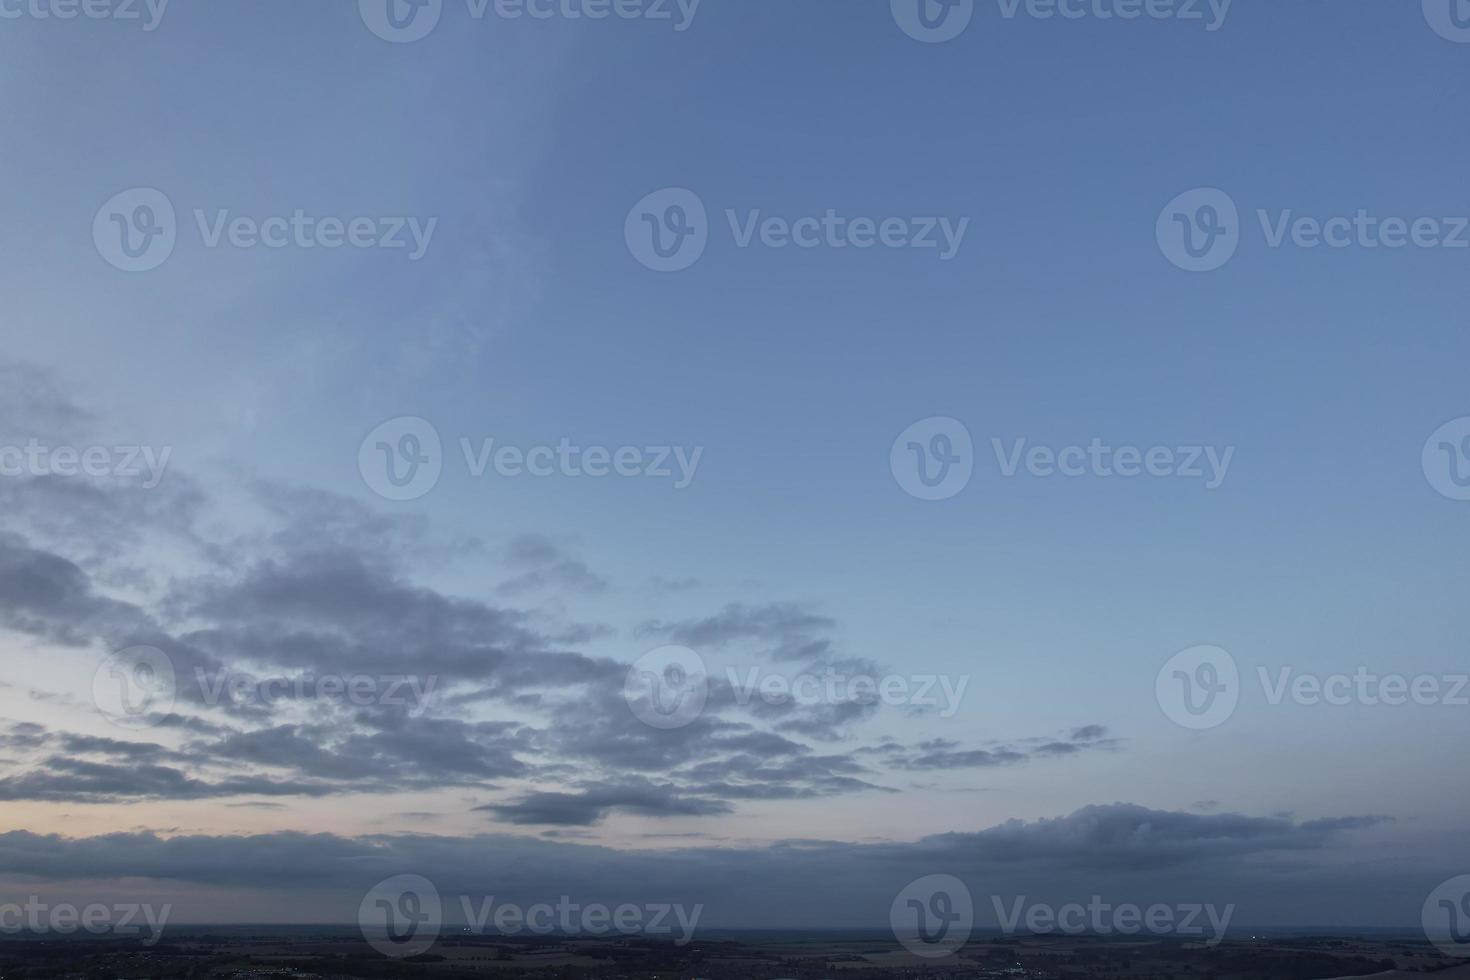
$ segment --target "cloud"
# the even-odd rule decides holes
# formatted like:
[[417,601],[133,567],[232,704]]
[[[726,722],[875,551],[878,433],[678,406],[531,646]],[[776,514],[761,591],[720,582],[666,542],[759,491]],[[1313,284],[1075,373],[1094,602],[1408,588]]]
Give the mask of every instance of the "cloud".
[[588,826],[598,823],[614,810],[647,817],[704,816],[730,813],[733,809],[729,804],[716,800],[685,795],[674,784],[632,780],[625,783],[595,786],[576,793],[540,792],[529,794],[512,802],[480,806],[477,810],[492,812],[507,822],[515,824],[540,825]]
[[541,535],[527,534],[513,539],[506,551],[506,561],[513,567],[521,570],[519,574],[501,584],[497,589],[503,595],[516,596],[531,592],[550,589],[586,594],[594,594],[607,590],[608,584],[604,578],[592,572],[584,562],[571,558],[547,538]]
[[[150,717],[154,727],[125,738],[101,738],[64,729],[9,733],[0,765],[0,799],[92,804],[163,800],[317,797],[467,789],[497,796],[481,811],[512,825],[590,826],[615,813],[700,817],[736,812],[742,803],[895,792],[887,782],[905,769],[945,769],[985,763],[1011,750],[953,747],[870,752],[854,747],[856,730],[882,719],[884,705],[853,700],[811,704],[740,697],[727,679],[712,678],[706,711],[685,727],[664,731],[642,724],[623,697],[628,664],[578,649],[608,636],[608,628],[575,625],[516,599],[549,591],[553,601],[606,591],[608,581],[547,536],[527,532],[511,540],[502,557],[515,574],[498,588],[496,602],[425,585],[434,569],[486,554],[477,541],[443,544],[423,518],[381,513],[363,503],[314,489],[264,482],[245,485],[244,513],[225,520],[213,500],[181,473],[170,472],[169,486],[142,495],[128,482],[3,481],[0,492],[18,506],[17,530],[0,533],[0,627],[92,657],[138,645],[158,647],[176,668],[177,699]],[[728,605],[712,616],[668,623],[645,622],[635,631],[710,650],[754,647],[763,655],[849,673],[878,674],[876,663],[831,656],[836,620],[792,602]],[[324,677],[381,684],[404,680],[433,695],[417,703],[333,699],[311,682]],[[1089,725],[1064,738],[1016,749],[1016,763],[1104,746],[1100,731]],[[36,416],[80,426],[89,418],[44,385],[33,394]],[[235,680],[270,678],[284,693],[272,699],[234,697]],[[57,716],[91,707],[51,699]],[[143,544],[167,540],[166,554],[154,554]],[[114,535],[110,551],[87,542]]]
[[754,643],[762,646],[769,657],[781,660],[814,659],[826,656],[832,649],[831,640],[819,635],[836,628],[835,619],[813,612],[800,604],[779,602],[760,605],[730,604],[712,616],[668,622],[649,620],[638,627],[639,634],[663,636],[675,643],[699,650],[715,650],[742,643]]
[[1088,725],[1073,730],[1070,735],[1059,738],[1030,738],[989,748],[962,748],[960,743],[945,739],[936,739],[920,742],[909,750],[891,741],[872,750],[887,755],[893,765],[912,770],[943,770],[1013,766],[1051,757],[1062,757],[1095,750],[1116,750],[1121,744],[1120,740],[1108,738],[1106,728],[1100,725]]
[[52,439],[76,435],[87,425],[97,421],[94,414],[75,403],[58,382],[54,372],[32,363],[0,361],[0,420],[4,420],[0,434],[22,442],[31,438]]
[[76,564],[60,556],[30,547],[20,535],[0,533],[0,626],[68,646],[83,646],[95,638],[120,636],[129,631],[147,630],[151,621],[141,610],[131,604],[110,599],[96,592],[88,575]]
[[661,576],[656,576],[649,580],[649,586],[653,591],[675,594],[694,590],[702,588],[704,584],[700,579],[693,577],[687,577],[669,578]]
[[[0,877],[83,882],[95,892],[99,882],[150,880],[172,887],[205,886],[260,890],[278,910],[291,908],[292,894],[307,893],[318,920],[351,921],[362,894],[379,880],[404,872],[427,876],[445,896],[494,894],[499,901],[537,902],[565,894],[580,902],[681,902],[706,905],[706,927],[815,926],[885,927],[892,897],[911,880],[935,872],[954,874],[969,885],[981,920],[993,915],[989,896],[1025,895],[1037,901],[1086,901],[1095,893],[1113,902],[1226,901],[1239,903],[1238,923],[1295,922],[1352,908],[1380,912],[1383,903],[1404,922],[1417,921],[1419,903],[1443,869],[1351,865],[1355,832],[1380,822],[1372,817],[1354,816],[1302,821],[1235,814],[1203,815],[1115,804],[1086,807],[1065,816],[899,842],[796,841],[731,848],[697,845],[665,850],[622,850],[545,838],[486,835],[467,837],[384,835],[350,838],[326,834],[279,833],[251,836],[177,836],[131,833],[77,839],[18,831],[0,835]],[[605,800],[633,800],[625,788],[605,788]],[[1304,894],[1315,895],[1315,906],[1303,908]],[[1295,858],[1288,876],[1281,872],[1287,858]]]

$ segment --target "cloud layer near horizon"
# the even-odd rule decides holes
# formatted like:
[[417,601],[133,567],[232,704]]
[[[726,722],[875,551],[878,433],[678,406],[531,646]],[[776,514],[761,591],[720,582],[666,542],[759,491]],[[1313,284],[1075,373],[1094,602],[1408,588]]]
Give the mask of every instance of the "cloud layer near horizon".
[[[937,872],[957,875],[971,887],[981,921],[991,920],[990,895],[1063,903],[1103,895],[1111,902],[1215,902],[1241,905],[1239,920],[1256,924],[1323,923],[1374,907],[1361,901],[1362,886],[1370,878],[1381,909],[1394,923],[1411,923],[1418,907],[1403,903],[1433,885],[1434,869],[1377,869],[1350,875],[1338,862],[1358,832],[1382,822],[1370,817],[1301,821],[1280,817],[1178,813],[1114,803],[1087,807],[1067,816],[933,836],[918,841],[861,843],[801,840],[758,846],[717,846],[709,842],[678,849],[631,850],[506,835],[463,837],[396,835],[349,838],[327,834],[283,833],[235,837],[126,833],[79,839],[25,832],[0,833],[0,879],[43,881],[60,894],[73,881],[95,891],[103,881],[145,883],[150,895],[193,894],[196,889],[241,890],[296,921],[350,921],[361,896],[381,880],[406,872],[426,876],[444,896],[495,896],[499,902],[541,903],[565,895],[580,903],[665,902],[705,905],[708,928],[799,926],[879,927],[885,924],[889,902],[911,879]],[[1361,895],[1350,903],[1332,892],[1351,877]]]

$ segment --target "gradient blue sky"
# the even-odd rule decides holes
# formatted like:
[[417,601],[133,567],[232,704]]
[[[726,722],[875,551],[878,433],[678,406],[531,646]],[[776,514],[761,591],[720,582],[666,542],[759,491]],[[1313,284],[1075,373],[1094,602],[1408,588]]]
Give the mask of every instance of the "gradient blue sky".
[[[863,735],[982,744],[1105,725],[1117,750],[909,782],[853,811],[828,799],[749,803],[730,816],[668,818],[659,829],[772,839],[909,840],[1122,801],[1167,811],[1391,817],[1358,838],[1375,856],[1432,855],[1463,824],[1470,788],[1447,769],[1470,728],[1470,707],[1268,707],[1256,692],[1221,729],[1186,733],[1155,705],[1153,676],[1173,652],[1205,642],[1227,647],[1245,669],[1439,674],[1465,671],[1463,538],[1470,506],[1435,494],[1419,464],[1425,438],[1446,420],[1470,414],[1465,316],[1470,250],[1267,248],[1255,209],[1311,215],[1470,215],[1470,135],[1459,96],[1470,79],[1470,47],[1435,35],[1416,4],[1238,0],[1219,32],[1195,23],[1008,19],[986,1],[963,36],[934,46],[909,39],[878,0],[704,1],[688,31],[642,21],[472,21],[454,0],[429,38],[399,46],[373,36],[350,1],[175,4],[154,33],[116,22],[0,21],[5,356],[47,370],[71,399],[96,411],[98,439],[174,446],[174,467],[209,490],[220,525],[254,520],[240,498],[252,480],[324,489],[393,515],[425,516],[440,540],[482,539],[494,551],[527,532],[547,535],[614,585],[597,595],[543,596],[544,611],[611,626],[583,652],[629,662],[653,645],[637,624],[706,616],[731,603],[802,603],[832,619],[840,651],[907,671],[971,676],[965,708],[955,719],[888,717]],[[429,253],[417,263],[399,253],[205,250],[191,228],[194,207],[251,214],[414,215],[440,219]],[[704,446],[698,477],[688,490],[649,480],[469,479],[457,457],[459,436],[508,442]],[[1192,481],[1000,478],[989,440],[1083,445],[1096,436],[1114,444],[1236,446],[1227,481],[1211,493]],[[230,811],[211,801],[63,807],[87,834],[113,829],[370,833],[417,829],[395,799],[346,809],[329,797],[290,811]],[[784,215],[943,216],[971,219],[961,252],[944,263],[932,251],[735,248],[723,209]],[[94,213],[113,194],[140,185],[167,192],[187,229],[161,269],[129,276],[103,262],[89,235]],[[624,217],[644,194],[669,186],[694,189],[711,210],[712,244],[693,269],[663,276],[639,266],[623,242]],[[1240,206],[1246,236],[1233,262],[1209,275],[1180,272],[1159,251],[1153,229],[1165,202],[1194,187],[1224,188]],[[407,504],[381,501],[358,476],[357,448],[369,429],[399,415],[433,421],[450,455],[435,491]],[[931,504],[906,495],[888,470],[889,445],[909,424],[932,415],[963,419],[977,442],[977,475],[958,498]],[[485,598],[504,574],[490,558],[421,567],[419,580],[448,594]],[[67,830],[51,804],[28,802],[0,830]],[[622,817],[591,833],[598,842],[634,847],[647,821]],[[466,834],[508,829],[459,811],[439,828]],[[65,728],[53,705],[14,704],[20,719]],[[702,586],[672,594],[649,583],[687,578]]]

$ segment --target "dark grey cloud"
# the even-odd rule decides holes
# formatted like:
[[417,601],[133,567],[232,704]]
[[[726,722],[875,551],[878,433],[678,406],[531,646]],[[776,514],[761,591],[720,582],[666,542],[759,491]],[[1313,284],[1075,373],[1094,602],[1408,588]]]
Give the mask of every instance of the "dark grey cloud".
[[772,603],[757,605],[735,603],[708,617],[667,622],[654,620],[645,621],[638,628],[640,635],[661,636],[675,643],[699,650],[718,650],[737,644],[756,644],[768,656],[781,660],[816,660],[827,656],[832,651],[832,640],[822,635],[836,628],[836,621],[796,603]]
[[721,800],[686,795],[673,783],[657,783],[640,779],[618,784],[593,786],[574,793],[558,792],[536,792],[507,803],[489,804],[475,809],[490,812],[509,823],[527,825],[589,826],[601,822],[608,814],[617,811],[646,817],[705,816],[730,813],[734,808]]
[[120,637],[131,631],[146,632],[150,625],[150,619],[134,605],[104,597],[94,589],[89,576],[76,564],[60,556],[31,547],[18,535],[0,532],[0,626],[67,646],[82,646],[99,637]]
[[0,480],[0,507],[6,515],[6,527],[49,549],[71,555],[86,565],[92,578],[105,585],[135,589],[150,588],[161,577],[145,564],[137,553],[143,545],[165,540],[180,542],[186,549],[204,547],[195,530],[206,502],[204,493],[185,476],[171,470],[165,482],[151,489],[119,478],[94,479],[48,475]]
[[911,770],[949,770],[1020,765],[1042,759],[1069,756],[1088,751],[1115,750],[1122,744],[1119,740],[1108,737],[1107,729],[1100,725],[1089,725],[1072,730],[1067,736],[1020,739],[1013,744],[999,744],[984,748],[965,748],[957,741],[946,739],[933,739],[920,742],[909,748],[892,741],[869,748],[870,752],[884,755],[891,765]]
[[330,785],[299,780],[277,780],[261,776],[237,776],[213,782],[190,775],[179,768],[137,761],[122,763],[93,761],[54,754],[45,759],[40,766],[22,773],[0,778],[0,800],[26,800],[73,803],[101,803],[147,799],[190,800],[256,795],[277,796],[326,796],[338,790]]
[[0,878],[80,882],[94,895],[103,881],[152,880],[157,890],[206,886],[259,894],[278,912],[304,893],[319,920],[352,921],[362,894],[379,880],[401,873],[424,874],[446,896],[495,894],[500,901],[535,902],[566,894],[581,902],[662,901],[705,905],[705,927],[838,926],[886,927],[889,904],[902,887],[919,876],[940,872],[956,875],[971,888],[980,921],[994,923],[990,896],[1085,902],[1095,893],[1112,902],[1234,902],[1237,923],[1313,924],[1354,913],[1375,922],[1416,923],[1423,897],[1445,874],[1441,863],[1400,867],[1382,862],[1352,863],[1362,846],[1360,834],[1380,821],[1357,815],[1304,821],[1233,814],[1201,815],[1114,804],[1087,807],[1065,816],[902,842],[845,843],[811,840],[742,847],[691,846],[662,850],[619,850],[545,837],[388,835],[356,838],[284,833],[253,836],[172,836],[132,833],[77,839],[23,832],[0,833]]
[[[937,769],[1022,761],[1103,746],[1099,733],[1085,728],[1082,741],[1038,744],[1021,751],[936,748],[890,753],[875,767],[853,751],[817,752],[810,743],[839,743],[853,726],[876,715],[876,704],[770,704],[758,698],[741,703],[728,682],[716,680],[706,713],[684,728],[661,732],[635,718],[622,696],[625,665],[562,649],[525,614],[416,585],[390,560],[352,550],[348,516],[336,531],[269,540],[262,555],[172,583],[165,615],[192,625],[176,635],[141,607],[105,598],[78,564],[8,537],[0,554],[0,623],[77,643],[100,639],[118,647],[147,641],[168,653],[179,669],[180,700],[173,714],[156,718],[160,730],[183,734],[182,748],[168,751],[153,743],[72,739],[59,746],[85,758],[48,757],[17,765],[0,778],[0,797],[89,803],[126,800],[377,793],[455,787],[494,789],[509,778],[534,783],[526,796],[485,809],[511,822],[591,824],[616,811],[714,815],[743,800],[805,799],[888,791],[884,769]],[[209,702],[210,682],[231,665],[317,674],[397,676],[408,670],[438,683],[442,701],[421,715],[399,706],[298,703],[311,720],[278,718],[280,706]],[[785,609],[732,616],[773,637],[830,621]],[[567,782],[626,788],[632,775],[666,773],[667,789],[615,798],[565,790]],[[517,723],[471,720],[475,708],[515,710],[536,720]],[[403,530],[369,518],[366,538],[374,550]],[[304,496],[308,514],[322,509],[318,496]],[[877,669],[852,660],[846,667]]]

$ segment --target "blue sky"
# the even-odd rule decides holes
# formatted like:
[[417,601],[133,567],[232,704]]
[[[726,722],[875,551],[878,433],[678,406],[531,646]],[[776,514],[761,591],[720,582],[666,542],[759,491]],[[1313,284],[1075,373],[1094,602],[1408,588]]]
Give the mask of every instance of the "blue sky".
[[[429,36],[403,45],[378,39],[348,3],[171,4],[156,31],[119,21],[0,20],[4,128],[6,355],[95,412],[91,439],[173,447],[173,466],[209,498],[206,539],[273,519],[248,499],[256,482],[324,490],[399,521],[423,520],[441,547],[481,540],[484,551],[404,565],[422,587],[481,601],[507,578],[506,544],[536,534],[610,584],[601,590],[551,588],[523,600],[536,618],[601,624],[578,652],[627,664],[658,643],[643,625],[697,620],[729,607],[799,606],[827,619],[835,650],[904,672],[971,677],[964,712],[946,720],[894,711],[837,745],[942,738],[977,747],[1104,725],[1116,746],[1060,759],[902,779],[858,810],[836,814],[830,797],[743,803],[728,814],[667,817],[674,830],[752,839],[909,840],[1125,801],[1161,811],[1392,817],[1363,831],[1362,846],[1419,855],[1460,825],[1469,796],[1435,750],[1465,737],[1466,707],[1268,705],[1248,682],[1240,710],[1218,730],[1185,732],[1158,709],[1153,678],[1172,653],[1204,643],[1226,647],[1252,679],[1256,668],[1444,675],[1463,670],[1464,504],[1435,492],[1419,461],[1430,432],[1470,412],[1464,380],[1466,248],[1270,248],[1257,215],[1463,218],[1470,142],[1458,103],[1470,48],[1435,34],[1418,4],[1237,1],[1218,31],[1197,22],[1038,19],[979,1],[968,30],[942,45],[906,37],[884,2],[703,2],[685,31],[655,20],[475,19],[453,0]],[[344,834],[420,829],[387,794],[350,814],[330,796],[248,815],[213,801],[94,802],[79,831],[180,826],[218,834],[322,829]],[[470,478],[458,451],[460,437],[515,445],[702,446],[698,475],[686,490],[659,479]],[[437,218],[422,260],[388,249],[204,248],[192,213]],[[1218,490],[1191,479],[1001,476],[991,440],[1065,448],[1094,440],[1137,447],[1235,447]],[[969,220],[958,254],[946,262],[932,249],[737,248],[724,213]],[[102,203],[134,186],[163,190],[178,212],[179,246],[157,270],[127,274],[100,256],[89,231]],[[690,269],[658,274],[629,254],[623,223],[640,197],[670,186],[694,191],[709,211],[710,246]],[[386,502],[358,474],[359,444],[378,424],[407,415],[429,420],[442,438],[444,475],[424,497]],[[975,440],[974,478],[956,497],[932,503],[908,495],[888,467],[892,441],[918,419],[960,419]],[[1155,241],[1160,208],[1192,188],[1221,188],[1240,208],[1239,252],[1216,272],[1181,272]],[[122,590],[152,609],[194,557],[165,544],[147,557],[158,587]],[[615,810],[591,839],[635,847],[647,820]],[[445,832],[483,833],[487,818],[440,796]],[[52,804],[31,800],[8,830],[39,832]],[[25,721],[62,729],[65,719],[40,702],[14,708]]]

